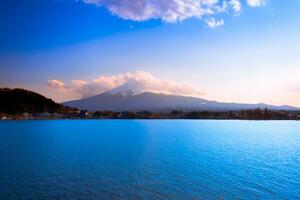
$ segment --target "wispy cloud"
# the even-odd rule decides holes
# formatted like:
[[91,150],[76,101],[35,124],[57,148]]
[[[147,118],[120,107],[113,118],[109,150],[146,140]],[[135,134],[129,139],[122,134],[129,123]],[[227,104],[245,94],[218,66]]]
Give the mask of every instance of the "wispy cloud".
[[65,86],[64,82],[60,81],[61,80],[57,80],[53,79],[55,80],[48,80],[47,86],[55,89],[61,90],[61,91],[65,89]]
[[210,18],[206,20],[207,25],[211,28],[214,28],[224,25],[224,20],[223,19],[219,20],[215,20],[214,18]]
[[265,5],[266,1],[264,0],[247,0],[247,4],[252,7],[259,7]]
[[[201,18],[212,18],[216,15],[223,13],[229,14],[232,10],[234,15],[239,15],[242,8],[241,0],[174,0],[81,0],[84,2],[90,4],[94,4],[98,6],[102,6],[106,8],[114,15],[126,20],[143,21],[151,19],[160,19],[165,22],[172,23],[185,20],[192,17]],[[265,2],[265,0],[247,0],[247,5],[254,7],[262,6]],[[222,25],[219,22],[218,25]]]
[[238,0],[232,0],[228,2],[230,3],[229,4],[235,12],[235,15],[239,15],[241,10],[241,6],[242,6],[240,1]]
[[141,71],[136,72],[130,73],[131,72],[109,76],[101,76],[95,79],[90,82],[81,80],[73,80],[71,84],[66,84],[62,81],[58,80],[48,80],[47,86],[58,91],[62,93],[67,92],[71,92],[75,94],[79,98],[84,98],[102,93],[122,85],[128,82],[133,80],[139,83],[143,86],[144,90],[149,92],[171,94],[189,96],[199,96],[203,94],[191,86],[184,84],[180,84],[169,80],[156,78],[147,72]]

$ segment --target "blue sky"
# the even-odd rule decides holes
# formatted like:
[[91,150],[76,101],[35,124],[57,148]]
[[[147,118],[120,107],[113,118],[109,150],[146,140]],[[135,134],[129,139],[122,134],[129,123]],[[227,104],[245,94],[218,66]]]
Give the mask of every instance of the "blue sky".
[[[122,5],[116,0],[47,0],[5,0],[0,2],[0,85],[8,87],[22,87],[39,92],[58,101],[82,97],[82,89],[75,88],[73,81],[78,79],[90,90],[100,86],[94,81],[101,77],[105,77],[110,80],[117,74],[134,73],[140,71],[147,72],[157,80],[168,80],[174,83],[188,85],[199,90],[203,98],[228,101],[256,103],[261,102],[276,104],[287,104],[299,106],[300,90],[300,70],[299,66],[300,48],[300,2],[293,0],[266,0],[261,4],[253,6],[245,0],[240,0],[240,10],[234,10],[230,3],[225,11],[220,11],[223,5],[221,1],[217,3],[213,0],[189,0],[181,2],[206,2],[213,13],[209,14],[186,6],[184,10],[176,9],[170,14],[165,11],[175,6],[167,3],[173,1],[157,0],[159,6],[149,12],[135,3],[133,7],[131,2],[143,2],[143,0],[124,1]],[[63,83],[63,88],[52,88],[46,85],[49,80],[57,80]],[[101,92],[99,88],[92,92]]]

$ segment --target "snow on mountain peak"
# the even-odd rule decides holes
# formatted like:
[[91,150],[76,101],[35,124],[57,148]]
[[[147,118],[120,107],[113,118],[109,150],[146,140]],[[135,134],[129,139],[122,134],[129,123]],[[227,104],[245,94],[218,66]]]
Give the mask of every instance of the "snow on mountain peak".
[[125,96],[128,95],[137,95],[142,93],[147,92],[145,85],[140,82],[139,82],[136,80],[131,80],[126,83],[122,85],[107,92],[109,94],[121,94]]

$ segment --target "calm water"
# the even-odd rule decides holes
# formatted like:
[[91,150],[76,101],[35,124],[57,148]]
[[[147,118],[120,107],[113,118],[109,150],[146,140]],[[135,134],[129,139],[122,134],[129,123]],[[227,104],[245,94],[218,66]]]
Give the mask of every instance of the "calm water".
[[175,120],[98,121],[14,121],[0,122],[0,200],[24,199],[43,200],[64,199],[84,199],[88,200],[97,199],[179,199],[300,199],[300,122],[292,121],[182,121]]

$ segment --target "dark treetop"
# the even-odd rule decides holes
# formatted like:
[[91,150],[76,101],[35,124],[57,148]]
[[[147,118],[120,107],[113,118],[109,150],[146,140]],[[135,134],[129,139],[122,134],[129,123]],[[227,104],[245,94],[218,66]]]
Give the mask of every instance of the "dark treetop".
[[34,92],[22,89],[16,89],[0,88],[0,112],[8,114],[12,114],[29,113],[53,113],[57,112],[58,113],[62,113],[70,109],[60,104],[54,102],[54,101]]

